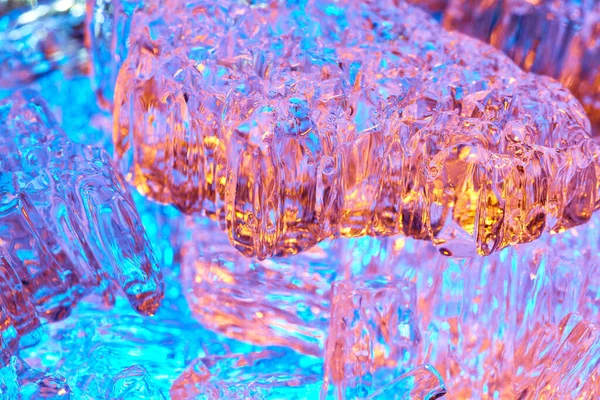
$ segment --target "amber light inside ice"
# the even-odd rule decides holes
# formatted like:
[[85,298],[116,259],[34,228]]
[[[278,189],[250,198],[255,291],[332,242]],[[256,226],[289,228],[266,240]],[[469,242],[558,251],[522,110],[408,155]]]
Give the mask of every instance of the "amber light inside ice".
[[[460,30],[490,41],[497,49],[443,29],[425,13],[399,0],[84,0],[0,1],[0,399],[333,399],[583,399],[600,399],[600,259],[597,148],[585,111],[592,120],[597,60],[593,28],[599,0],[414,0],[446,24],[463,10]],[[525,70],[559,77],[575,97],[554,80],[522,72],[510,59]],[[113,120],[119,171],[110,159]],[[89,53],[93,77],[81,76]],[[148,197],[130,190],[121,172]],[[116,106],[114,114],[101,111],[98,104]],[[82,29],[86,32],[90,53],[83,48]],[[488,257],[454,257],[479,253]]]
[[589,122],[579,102],[552,79],[525,73],[499,51],[460,34],[448,33],[423,12],[401,2],[385,1],[307,1],[295,5],[272,1],[251,6],[235,2],[192,1],[168,3],[136,13],[132,23],[132,48],[116,83],[114,128],[117,154],[140,191],[160,201],[174,204],[186,212],[201,212],[220,220],[234,246],[247,256],[265,257],[297,253],[331,236],[393,235],[398,233],[434,241],[445,255],[487,254],[513,244],[534,240],[545,230],[560,231],[587,221],[596,207],[597,173],[595,162],[596,144],[589,138]]

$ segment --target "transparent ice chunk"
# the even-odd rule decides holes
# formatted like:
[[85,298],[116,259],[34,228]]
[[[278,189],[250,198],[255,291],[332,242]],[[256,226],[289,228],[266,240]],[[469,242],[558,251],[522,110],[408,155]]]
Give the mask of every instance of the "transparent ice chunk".
[[131,182],[144,194],[161,202],[173,204],[186,213],[200,213],[219,220],[231,243],[246,256],[267,257],[299,253],[332,236],[350,237],[404,235],[433,241],[443,254],[456,256],[487,255],[508,246],[535,240],[546,230],[558,232],[586,222],[596,207],[598,186],[595,159],[597,144],[590,138],[590,124],[580,103],[564,88],[552,79],[525,73],[499,51],[463,35],[446,32],[423,12],[403,2],[310,1],[294,3],[273,0],[252,4],[229,1],[164,1],[151,2],[133,15],[129,51],[116,82],[114,126],[116,156]]
[[10,325],[0,327],[1,331],[7,335],[3,347],[14,347],[10,342],[15,330],[19,337],[31,331],[37,326],[37,316],[52,322],[65,318],[82,296],[91,292],[102,292],[105,296],[105,302],[111,303],[115,287],[120,286],[135,309],[143,314],[154,314],[163,296],[163,284],[160,270],[122,177],[113,167],[106,153],[98,148],[79,145],[71,142],[54,121],[45,104],[36,94],[27,91],[18,93],[0,102],[0,267],[3,271],[0,298],[4,305],[0,315]]

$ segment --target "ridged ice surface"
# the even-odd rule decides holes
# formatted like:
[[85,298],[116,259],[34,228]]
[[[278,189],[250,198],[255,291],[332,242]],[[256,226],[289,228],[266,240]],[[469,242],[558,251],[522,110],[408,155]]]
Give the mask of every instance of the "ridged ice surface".
[[[598,321],[600,310],[598,235],[600,216],[594,215],[588,224],[554,235],[546,233],[538,241],[509,248],[489,256],[463,260],[444,257],[429,243],[402,237],[342,239],[324,242],[305,252],[280,260],[252,262],[223,247],[207,245],[209,236],[217,243],[225,242],[227,234],[197,225],[184,248],[198,246],[202,251],[196,262],[184,251],[181,277],[192,315],[206,327],[254,344],[279,344],[324,356],[328,383],[327,390],[333,397],[338,389],[350,396],[357,394],[357,383],[362,383],[361,392],[368,396],[402,383],[401,373],[429,363],[441,377],[449,398],[496,399],[597,398],[600,394],[598,383],[600,348]],[[386,277],[402,282],[414,282],[416,300],[401,301],[403,285],[384,291],[376,287],[366,289],[363,280]],[[305,257],[324,250],[336,275],[337,295],[329,290],[319,291],[323,267],[318,258],[311,264]],[[308,331],[322,334],[326,339],[327,351],[323,351],[304,336],[293,334]],[[288,299],[295,299],[299,307],[295,311]],[[434,381],[434,374],[424,376],[429,384]],[[289,274],[290,264],[298,266],[294,274]],[[394,354],[393,361],[386,362],[386,354]],[[395,340],[386,338],[394,332]]]
[[[558,235],[544,235],[539,241],[505,250],[489,257],[460,262],[440,255],[429,243],[398,237],[380,240],[371,238],[344,240],[346,246],[330,256],[342,258],[338,279],[350,278],[358,282],[368,276],[397,275],[398,279],[415,282],[417,301],[413,316],[418,323],[420,335],[416,359],[406,364],[406,368],[417,368],[422,364],[431,364],[443,379],[448,398],[488,399],[597,398],[600,348],[597,336],[600,311],[598,236],[599,217],[595,215],[589,224]],[[75,309],[73,317],[49,326],[48,337],[38,346],[26,349],[27,362],[35,368],[66,377],[74,398],[106,398],[106,393],[132,374],[131,382],[147,382],[146,388],[160,391],[166,398],[183,399],[197,397],[209,389],[226,393],[258,393],[257,398],[291,398],[300,391],[299,399],[317,399],[312,379],[320,379],[316,384],[321,389],[322,359],[308,360],[293,353],[270,349],[259,357],[244,355],[262,351],[212,335],[191,320],[180,292],[174,291],[179,281],[175,275],[170,281],[169,300],[158,310],[158,319],[146,320],[136,315],[120,300],[116,308],[109,311],[85,302]],[[394,378],[380,387],[374,387],[372,395],[399,388],[415,388],[414,394],[426,394],[436,383],[436,374],[429,369],[418,369]],[[265,289],[237,307],[238,314],[268,311],[281,303]],[[225,294],[212,299],[213,309],[228,311],[226,302],[238,300]],[[146,228],[151,233],[161,217],[148,215]],[[303,295],[290,285],[287,296]],[[190,287],[195,284],[182,275],[182,285]],[[207,385],[206,367],[211,374],[211,385]],[[287,264],[309,252],[286,259]],[[205,317],[199,317],[203,324],[212,329]],[[280,397],[263,395],[284,391]],[[312,321],[307,320],[306,327],[318,327]],[[146,375],[138,368],[128,369],[135,365],[145,368]],[[257,282],[266,281],[270,275],[263,275]],[[263,375],[269,379],[270,385],[264,385]],[[283,323],[281,330],[293,329]],[[303,265],[303,269],[310,272],[311,266]],[[159,235],[151,235],[154,244]],[[330,300],[330,291],[322,297]],[[410,386],[421,381],[423,386]],[[272,335],[265,329],[264,336]]]
[[[85,399],[130,398],[317,399],[325,379],[338,398],[358,396],[374,399],[405,398],[436,398],[446,391],[448,399],[598,399],[600,346],[597,323],[600,312],[598,233],[600,215],[593,215],[589,223],[556,235],[544,234],[538,241],[505,249],[487,257],[460,261],[442,256],[430,243],[400,236],[382,238],[364,237],[325,240],[296,256],[258,261],[246,258],[227,244],[229,233],[217,230],[219,222],[201,222],[186,233],[178,212],[143,200],[138,202],[139,213],[168,282],[163,305],[152,320],[135,314],[119,296],[113,309],[103,306],[104,299],[87,297],[74,308],[70,317],[45,326],[45,333],[40,333],[30,311],[37,308],[20,277],[9,262],[0,262],[2,356],[8,366],[0,369],[0,397]],[[587,164],[568,164],[579,159],[564,157],[565,164],[531,186],[516,173],[505,180],[506,192],[498,191],[504,217],[508,206],[528,204],[531,187],[548,188],[544,180],[559,177],[572,184],[560,196],[572,199],[596,183],[574,179]],[[61,105],[62,121],[69,126],[90,116],[82,80],[68,83],[58,74],[48,74],[39,82],[53,106]],[[545,126],[547,110],[570,115],[574,108],[534,94],[539,85],[555,85],[546,80],[534,81],[526,92],[519,72],[515,72],[515,84],[507,89],[529,100],[527,112],[539,118],[536,123],[505,117],[517,127]],[[330,26],[327,21],[354,13],[366,18],[358,1],[340,12],[343,3],[324,3],[321,15],[309,12],[306,21],[292,11],[290,22],[324,20],[304,28]],[[431,44],[422,44],[409,29],[409,44],[421,50],[413,55],[434,57],[445,34],[434,25],[433,35],[423,35]],[[454,69],[467,77],[455,80],[470,89],[469,79],[478,79],[470,63],[472,46],[468,39],[461,39],[463,67]],[[566,144],[531,147],[544,156],[554,148],[567,149],[580,139],[562,127],[552,126],[552,138],[565,138]],[[363,282],[384,277],[411,289],[409,300]],[[417,75],[443,79],[445,63],[429,72],[426,67],[437,59],[423,61]],[[32,332],[21,339],[20,359],[10,356],[19,330]],[[427,127],[444,126],[435,108],[432,116],[419,121]],[[582,202],[552,203],[549,199],[542,205],[558,204],[572,216]],[[301,44],[307,49],[323,46],[316,33]],[[126,34],[107,41],[105,49],[127,43]],[[117,9],[119,1],[99,1],[109,14]],[[63,92],[76,94],[72,102],[52,90],[62,82]],[[319,357],[299,355],[290,349],[267,347],[271,344],[281,344]],[[372,32],[385,32],[389,25],[372,20]],[[43,216],[52,230],[62,214]],[[367,159],[368,175],[381,179],[373,162]],[[251,15],[279,15],[277,6]],[[225,71],[242,70],[237,61],[225,64]],[[427,17],[410,23],[430,30]],[[525,163],[517,164],[530,176],[538,176]],[[230,340],[206,330],[202,326],[241,340]],[[424,80],[415,90],[442,83]],[[247,20],[232,12],[228,15],[240,24]],[[18,158],[27,153],[1,151],[2,157],[13,154]],[[447,193],[470,193],[469,185]],[[336,165],[334,176],[353,163]],[[360,58],[363,64],[377,56],[376,52]],[[22,123],[32,114],[19,108]],[[384,306],[397,311],[398,325]],[[425,205],[433,204],[425,184]],[[359,17],[346,18],[355,29]],[[70,138],[81,137],[80,132],[67,131]],[[335,294],[330,290],[331,281],[338,281]],[[468,122],[489,121],[477,115]],[[394,22],[414,15],[409,10]],[[521,215],[509,225],[520,227]],[[243,23],[230,31],[245,32]],[[378,191],[367,200],[380,201]],[[47,237],[62,237],[50,229]],[[26,176],[3,172],[2,177]],[[324,342],[335,351],[323,352]],[[490,124],[506,127],[490,117]],[[179,243],[185,242],[183,254],[179,253]],[[28,134],[37,132],[25,123]],[[60,164],[61,172],[73,166]],[[487,59],[479,53],[473,60]],[[367,30],[354,29],[357,36]],[[99,80],[110,88],[110,80]],[[387,340],[388,331],[396,340]],[[337,53],[341,46],[331,46]]]
[[[597,231],[600,219],[595,215],[590,224],[559,235],[547,235],[537,242],[508,249],[488,257],[462,261],[441,258],[423,244],[400,238],[386,254],[385,262],[379,264],[379,274],[399,275],[405,279],[415,279],[418,296],[417,312],[421,336],[418,361],[432,364],[443,378],[452,398],[512,399],[597,398],[600,394],[598,384],[600,346],[597,321],[600,314],[598,284]],[[361,276],[366,272],[356,269],[350,275]]]
[[435,242],[445,255],[487,254],[513,244],[532,241],[545,230],[560,231],[587,221],[596,207],[597,172],[594,160],[596,147],[589,135],[589,122],[577,100],[556,81],[523,72],[499,51],[467,37],[445,31],[425,13],[402,2],[311,1],[292,3],[272,1],[251,5],[229,1],[163,2],[134,14],[130,52],[117,81],[114,124],[116,154],[132,182],[144,194],[188,212],[202,212],[219,220],[233,245],[246,256],[265,257],[298,253],[331,236],[387,236],[399,233]]
[[163,284],[161,274],[139,218],[122,178],[114,169],[104,150],[73,143],[55,123],[44,102],[33,92],[18,92],[0,103],[0,347],[3,363],[17,347],[19,338],[35,331],[40,319],[55,321],[65,318],[82,296],[93,291],[103,293],[106,303],[112,302],[116,287],[122,288],[134,308],[143,314],[154,314],[163,296]]
[[312,360],[313,366],[309,360],[298,359],[288,352],[280,349],[272,349],[242,354],[229,354],[221,356],[210,356],[194,360],[173,384],[170,391],[171,400],[183,400],[191,398],[204,399],[229,399],[233,400],[260,399],[286,399],[290,400],[317,399],[319,395],[320,383],[320,376],[309,372],[310,368],[319,369],[316,359]]
[[520,66],[525,70],[550,76],[559,80],[581,101],[592,122],[595,136],[600,132],[600,44],[600,3],[596,0],[542,0],[538,1],[520,0],[493,0],[489,1],[469,0],[410,0],[408,1],[441,18],[446,29],[459,31],[489,43],[506,53]]
[[446,393],[446,388],[438,373],[430,365],[424,365],[416,368],[400,376],[379,389],[368,397],[369,400],[382,400],[391,398],[401,400],[432,400],[442,398]]

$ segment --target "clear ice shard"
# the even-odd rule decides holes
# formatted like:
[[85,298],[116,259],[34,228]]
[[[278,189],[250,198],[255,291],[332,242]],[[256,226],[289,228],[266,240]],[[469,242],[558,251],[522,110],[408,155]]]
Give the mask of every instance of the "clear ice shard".
[[[365,398],[372,395],[376,398],[385,398],[383,394],[375,395],[374,391],[394,380],[408,370],[410,365],[414,364],[420,336],[417,317],[415,313],[417,300],[414,283],[379,278],[370,280],[354,279],[350,281],[338,281],[334,283],[332,291],[331,317],[325,354],[324,381],[321,398],[325,399],[329,393],[339,399]],[[401,387],[401,381],[396,387]]]
[[85,0],[53,0],[41,2],[25,0],[0,1],[0,85],[1,89],[14,88],[32,82],[50,72],[59,69],[68,74],[82,73],[87,70],[88,55],[83,46],[83,34],[85,14]]
[[132,16],[129,54],[117,78],[114,115],[115,152],[127,177],[143,194],[189,213],[202,213],[220,221],[234,247],[247,256],[265,257],[298,253],[329,237],[388,236],[400,233],[416,238],[432,240],[444,255],[488,254],[514,244],[533,241],[545,230],[556,232],[586,222],[596,208],[598,187],[597,146],[590,137],[590,124],[580,103],[559,82],[524,72],[498,50],[461,34],[445,32],[428,14],[401,1],[264,1],[254,4],[231,1],[164,1],[152,2]]
[[163,284],[161,274],[139,218],[121,175],[114,169],[106,152],[100,149],[71,142],[53,119],[42,100],[34,92],[24,91],[0,101],[0,272],[0,305],[0,336],[4,358],[14,350],[19,337],[31,332],[39,325],[38,318],[53,321],[65,318],[83,295],[93,292],[101,292],[110,303],[119,285],[134,308],[144,314],[154,314],[163,296]]

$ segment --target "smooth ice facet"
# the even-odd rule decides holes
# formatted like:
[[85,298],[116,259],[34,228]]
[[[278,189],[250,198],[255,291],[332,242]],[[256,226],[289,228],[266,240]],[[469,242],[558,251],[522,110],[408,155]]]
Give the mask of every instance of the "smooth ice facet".
[[118,76],[115,97],[114,133],[116,154],[124,171],[141,193],[190,213],[200,212],[219,220],[233,245],[246,256],[266,257],[298,253],[331,236],[387,236],[399,233],[433,241],[446,256],[486,255],[508,246],[537,239],[544,230],[560,231],[587,221],[595,208],[598,188],[596,162],[597,146],[590,137],[590,124],[581,105],[566,89],[551,79],[525,73],[499,51],[463,35],[445,32],[430,16],[400,1],[310,1],[293,3],[275,0],[251,4],[229,1],[167,1],[152,3],[133,15],[129,54]]

